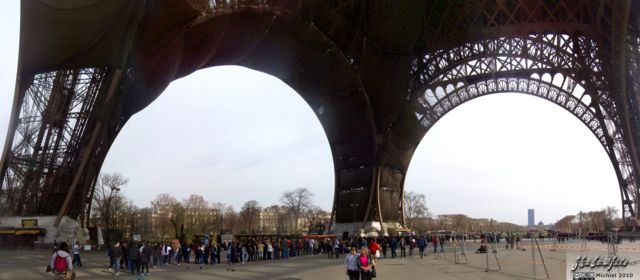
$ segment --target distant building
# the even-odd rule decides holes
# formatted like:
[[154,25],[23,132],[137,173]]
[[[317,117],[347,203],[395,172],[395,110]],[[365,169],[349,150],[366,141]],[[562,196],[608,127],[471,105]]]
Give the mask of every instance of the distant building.
[[535,226],[535,216],[534,209],[528,209],[528,227]]
[[263,233],[267,233],[271,234],[275,233],[279,234],[288,232],[292,227],[292,223],[290,218],[287,214],[287,210],[285,207],[274,205],[273,206],[262,208],[259,214],[259,230]]
[[262,208],[259,214],[259,231],[268,234],[281,234],[301,232],[307,232],[313,228],[317,230],[317,225],[323,225],[323,229],[327,228],[331,220],[331,214],[327,212],[322,211],[313,215],[302,214],[296,222],[293,216],[286,207],[277,205]]

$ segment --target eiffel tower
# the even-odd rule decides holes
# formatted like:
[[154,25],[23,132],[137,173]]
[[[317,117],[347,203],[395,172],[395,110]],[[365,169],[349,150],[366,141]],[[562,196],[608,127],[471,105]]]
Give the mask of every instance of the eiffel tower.
[[624,222],[633,228],[639,224],[640,120],[640,0],[473,0],[469,1],[419,0],[389,1],[359,0],[253,0],[109,1],[21,1],[21,22],[19,59],[12,110],[0,164],[0,206],[4,215],[55,215],[75,218],[88,216],[96,179],[111,145],[130,117],[150,104],[174,80],[204,68],[225,65],[238,65],[273,75],[295,89],[315,112],[325,131],[330,144],[335,173],[334,220],[337,228],[351,228],[403,226],[403,186],[410,159],[421,139],[442,116],[469,100],[494,93],[515,92],[537,96],[561,106],[581,121],[601,143],[613,165],[618,180]]

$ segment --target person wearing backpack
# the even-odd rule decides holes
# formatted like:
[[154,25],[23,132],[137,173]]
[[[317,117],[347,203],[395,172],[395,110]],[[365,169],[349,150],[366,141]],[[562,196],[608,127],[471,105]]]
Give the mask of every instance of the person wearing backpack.
[[58,249],[51,255],[50,262],[50,266],[54,275],[55,279],[66,280],[75,278],[75,273],[74,275],[73,269],[72,256],[68,253],[69,245],[65,242],[61,242]]
[[420,258],[422,259],[424,255],[425,249],[427,246],[427,242],[424,236],[421,236],[418,240],[418,245]]

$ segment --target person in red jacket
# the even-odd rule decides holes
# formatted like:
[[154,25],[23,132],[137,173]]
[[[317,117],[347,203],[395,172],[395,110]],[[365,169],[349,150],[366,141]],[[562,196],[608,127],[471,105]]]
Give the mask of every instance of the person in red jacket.
[[435,235],[433,235],[432,238],[432,243],[434,246],[434,253],[437,253],[438,237]]
[[375,258],[377,258],[378,254],[377,253],[381,248],[379,244],[377,243],[376,239],[372,239],[372,240],[369,244],[369,251],[371,255]]

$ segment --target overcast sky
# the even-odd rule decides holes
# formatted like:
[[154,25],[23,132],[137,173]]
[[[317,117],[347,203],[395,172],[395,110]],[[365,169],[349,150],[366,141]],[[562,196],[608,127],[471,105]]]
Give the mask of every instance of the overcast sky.
[[[123,192],[139,206],[144,208],[157,194],[167,192],[182,200],[192,193],[202,194],[209,201],[225,202],[239,208],[246,200],[255,199],[265,206],[277,203],[282,192],[304,186],[314,192],[316,204],[329,211],[332,203],[334,183],[333,168],[329,146],[319,121],[300,96],[280,80],[266,74],[238,67],[217,67],[203,70],[175,82],[150,106],[131,118],[112,147],[102,171],[121,173],[130,180]],[[556,105],[538,98],[519,94],[500,94],[477,99],[462,105],[441,119],[428,133],[415,153],[406,179],[405,190],[425,194],[429,208],[435,214],[463,213],[473,217],[484,217],[526,225],[528,208],[535,208],[537,221],[554,222],[567,214],[613,206],[620,209],[620,194],[613,168],[605,152],[593,134],[576,118]],[[0,142],[4,144],[14,88],[18,49],[19,23],[19,1],[8,1],[0,11]]]

